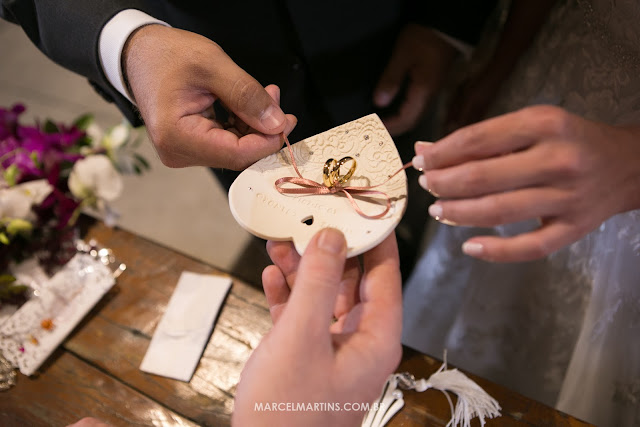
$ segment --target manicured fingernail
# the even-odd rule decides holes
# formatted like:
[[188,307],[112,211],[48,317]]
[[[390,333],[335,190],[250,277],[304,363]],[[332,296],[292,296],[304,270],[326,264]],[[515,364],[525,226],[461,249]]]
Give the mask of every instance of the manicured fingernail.
[[345,239],[343,235],[340,231],[330,228],[322,230],[317,242],[317,246],[322,249],[330,253],[335,254],[339,254],[343,252],[346,247],[346,243]]
[[441,205],[437,203],[433,203],[435,204],[430,205],[428,209],[428,213],[434,218],[437,220],[441,220],[442,218],[443,213],[443,209]]
[[380,91],[375,94],[375,98],[374,100],[376,105],[380,107],[384,107],[388,105],[391,101],[391,96],[388,92]]
[[422,174],[419,178],[418,181],[420,186],[424,189],[428,191],[429,191],[427,184],[427,180],[426,175]]
[[280,126],[285,120],[285,116],[281,109],[274,105],[270,105],[263,113],[260,119],[261,123],[269,130],[274,129]]
[[425,153],[426,150],[434,144],[430,142],[421,141],[417,141],[414,145],[414,150],[417,155],[421,155]]
[[424,161],[424,157],[422,156],[414,156],[412,160],[412,164],[415,169],[419,171],[423,171],[425,167]]
[[482,244],[474,242],[470,242],[468,241],[462,244],[462,251],[466,254],[472,256],[478,256],[482,255],[484,248]]
[[433,142],[421,141],[417,141],[416,144],[417,147],[428,147],[434,144]]

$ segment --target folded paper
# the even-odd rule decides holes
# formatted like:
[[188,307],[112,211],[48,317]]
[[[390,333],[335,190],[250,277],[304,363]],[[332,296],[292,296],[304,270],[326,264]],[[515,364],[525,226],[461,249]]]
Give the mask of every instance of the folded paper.
[[[343,192],[327,194],[284,194],[274,185],[279,179],[297,176],[288,148],[259,161],[244,171],[232,185],[229,191],[229,200],[231,212],[239,224],[258,237],[271,240],[292,240],[298,252],[302,254],[312,236],[321,229],[329,227],[339,229],[346,237],[349,257],[358,255],[374,247],[387,237],[398,224],[406,208],[407,198],[407,184],[405,171],[398,172],[403,165],[392,138],[377,115],[372,114],[311,137],[291,145],[296,165],[304,178],[321,183],[326,180],[323,174],[327,160],[334,159],[352,158],[358,165],[346,186],[365,187],[376,186],[377,194],[352,194],[357,200],[357,210]],[[372,218],[386,208],[387,196],[390,202],[390,210],[380,218]],[[368,218],[359,213],[358,208],[362,211]]]
[[190,272],[183,272],[173,293],[166,310],[155,331],[148,349],[140,366],[142,371],[187,382],[191,379],[211,334],[215,320],[231,285],[231,278],[198,274]]

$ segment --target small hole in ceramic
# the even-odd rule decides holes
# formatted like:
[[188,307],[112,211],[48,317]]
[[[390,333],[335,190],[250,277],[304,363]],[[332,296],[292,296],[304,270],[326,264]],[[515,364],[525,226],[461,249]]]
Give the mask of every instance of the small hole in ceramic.
[[311,216],[305,217],[305,218],[301,220],[301,222],[309,226],[311,226],[313,224],[314,218],[312,215]]

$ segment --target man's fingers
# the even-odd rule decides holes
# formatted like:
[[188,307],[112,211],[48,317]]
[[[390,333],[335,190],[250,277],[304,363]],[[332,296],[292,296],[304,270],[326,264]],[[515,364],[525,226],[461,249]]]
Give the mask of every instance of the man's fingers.
[[214,63],[213,77],[206,82],[207,89],[220,98],[223,103],[247,124],[261,133],[275,135],[284,131],[287,125],[285,115],[278,104],[259,82],[247,73],[236,64],[221,50],[219,55],[211,59]]
[[364,303],[373,303],[383,305],[388,305],[390,308],[399,310],[401,306],[401,279],[399,266],[400,264],[396,240],[395,233],[391,233],[384,241],[374,248],[364,254],[364,267],[363,280],[360,289],[360,300]]
[[288,299],[290,294],[290,290],[287,284],[285,277],[280,269],[274,265],[270,265],[263,270],[262,279],[263,287],[268,304],[272,319],[274,324],[278,321]]
[[340,284],[334,310],[334,315],[337,319],[351,311],[351,310],[359,300],[359,288],[361,273],[360,265],[356,256],[347,260],[342,280]]
[[[171,167],[199,166],[222,167],[237,170],[245,168],[258,160],[279,150],[283,143],[280,135],[265,135],[258,133],[252,133],[240,137],[231,131],[219,128],[215,123],[199,114],[195,114],[180,118],[174,131],[164,138],[170,139],[171,143],[162,144],[162,150],[158,150],[164,163]],[[298,122],[294,115],[287,115],[285,134],[289,134]]]
[[396,368],[401,356],[402,304],[401,277],[399,271],[399,260],[395,234],[391,233],[381,244],[364,254],[364,272],[360,287],[360,303],[346,320],[340,330],[349,334],[333,338],[341,349],[340,359],[348,365],[354,360],[358,360],[359,366],[362,370],[375,368],[376,371],[389,372]]
[[392,116],[383,119],[386,127],[392,135],[398,135],[406,132],[412,129],[423,115],[428,100],[427,98],[430,92],[426,82],[421,82],[414,81],[410,85],[406,93],[406,97],[400,107],[398,112]]
[[465,242],[462,247],[463,252],[471,256],[488,261],[497,262],[518,262],[529,261],[541,258],[553,252],[574,241],[582,235],[581,230],[569,221],[564,221],[557,219],[552,219],[544,222],[542,227],[534,231],[507,238],[492,236],[482,236],[474,237]]
[[[359,284],[361,271],[357,258],[352,258],[347,260],[343,276],[339,286],[334,309],[334,316],[338,318],[343,315],[349,312],[359,300]],[[270,257],[290,288],[294,287],[301,258],[290,241],[267,241],[267,250]]]
[[279,107],[280,105],[281,92],[279,87],[280,86],[278,86],[274,84],[271,84],[267,86],[266,85],[265,90],[271,97],[276,103]]
[[377,107],[382,108],[387,107],[397,95],[404,80],[408,72],[408,65],[406,61],[400,58],[398,54],[394,52],[383,72],[374,91],[373,97],[374,103]]
[[289,287],[293,287],[295,282],[297,273],[301,258],[291,241],[267,241],[267,251],[271,259],[283,274]]
[[291,322],[295,323],[294,328],[300,333],[312,337],[326,332],[328,337],[328,327],[332,318],[337,294],[345,266],[347,248],[345,239],[340,231],[333,229],[323,229],[312,238],[301,259],[296,279],[296,284],[293,290],[284,314]]

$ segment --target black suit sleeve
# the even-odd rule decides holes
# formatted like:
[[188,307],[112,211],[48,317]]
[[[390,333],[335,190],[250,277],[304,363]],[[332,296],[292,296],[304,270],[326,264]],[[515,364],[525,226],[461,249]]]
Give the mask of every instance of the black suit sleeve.
[[450,36],[475,46],[479,40],[487,20],[498,4],[498,0],[408,0],[406,7],[407,20],[436,29]]
[[109,102],[115,102],[132,123],[140,125],[140,120],[132,104],[118,92],[108,81],[101,67],[98,50],[98,39],[103,26],[116,14],[121,10],[133,8],[142,10],[153,16],[155,12],[151,1],[134,0],[130,1],[105,1],[67,0],[63,1],[49,0],[0,0],[2,5],[0,11],[2,18],[21,26],[33,43],[47,56],[59,65],[88,78],[93,87]]

